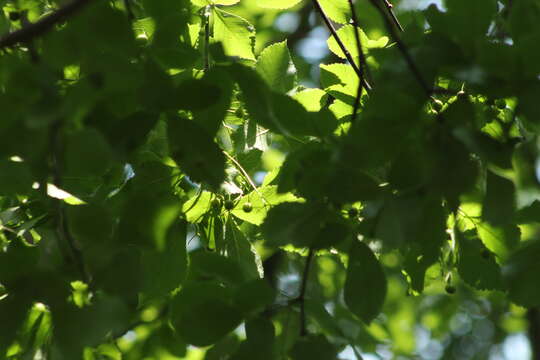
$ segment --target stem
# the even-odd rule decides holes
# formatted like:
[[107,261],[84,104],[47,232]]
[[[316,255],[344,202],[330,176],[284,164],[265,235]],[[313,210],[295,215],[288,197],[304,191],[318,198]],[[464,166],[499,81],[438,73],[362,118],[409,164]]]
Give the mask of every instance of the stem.
[[223,151],[223,152],[230,161],[234,163],[234,164],[242,174],[246,180],[254,190],[260,197],[263,202],[267,203],[266,199],[263,196],[259,191],[257,187],[252,180],[249,175],[239,162],[233,157],[225,151]]
[[300,293],[298,297],[298,301],[300,302],[300,336],[304,336],[307,335],[306,325],[305,304],[305,297],[309,275],[310,266],[314,255],[314,249],[310,248],[306,259],[303,273],[301,286]]
[[366,59],[364,54],[359,31],[359,24],[355,8],[352,0],[348,0],[350,8],[352,21],[353,26],[355,31],[355,35],[356,45],[359,56],[359,60],[360,80],[355,99],[352,116],[352,122],[356,121],[357,114],[360,103],[360,100],[362,92],[362,85],[365,75],[367,74],[371,81],[371,76],[369,76],[369,69],[367,65]]
[[207,72],[210,66],[209,61],[209,51],[210,29],[210,6],[206,6],[204,10],[203,16],[204,20],[204,50],[203,54],[204,58],[204,71]]
[[399,50],[407,63],[410,70],[428,97],[431,97],[433,93],[433,89],[429,86],[423,77],[412,57],[409,52],[407,47],[401,39],[395,28],[393,23],[386,10],[380,6],[379,0],[370,0],[372,4],[380,13],[393,40],[397,45]]
[[48,31],[55,25],[75,13],[94,0],[74,0],[61,8],[60,8],[54,12],[42,18],[38,21],[20,29],[6,34],[0,37],[0,48],[9,47],[21,43],[25,43],[44,34]]
[[532,308],[527,311],[527,316],[529,324],[529,328],[528,333],[532,353],[531,360],[540,360],[540,313],[538,308]]
[[338,45],[351,65],[355,72],[359,77],[362,84],[367,90],[372,90],[371,86],[363,77],[361,72],[359,68],[356,64],[353,57],[347,49],[339,36],[330,20],[322,8],[318,0],[312,0],[314,6],[319,13],[326,25],[330,32],[332,36],[336,41]]
[[402,32],[404,31],[404,30],[397,17],[393,11],[393,5],[387,0],[383,0],[383,2],[387,10],[388,14],[394,23],[397,28]]
[[131,0],[123,0],[125,10],[126,10],[127,15],[128,19],[130,22],[134,20],[135,18],[132,7],[131,2]]

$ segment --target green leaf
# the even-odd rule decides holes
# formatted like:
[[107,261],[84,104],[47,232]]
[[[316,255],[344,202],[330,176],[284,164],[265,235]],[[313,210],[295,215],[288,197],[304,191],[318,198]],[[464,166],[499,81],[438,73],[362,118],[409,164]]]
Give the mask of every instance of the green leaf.
[[381,265],[369,247],[365,244],[361,242],[353,242],[349,254],[349,263],[347,269],[347,275],[344,287],[344,297],[345,303],[350,310],[363,321],[369,323],[379,314],[384,303],[387,291],[387,280]]
[[510,299],[519,305],[527,307],[540,306],[540,288],[536,285],[538,281],[538,274],[540,270],[540,262],[538,261],[540,254],[540,241],[536,240],[526,241],[517,251],[512,254],[504,265],[503,269],[503,273],[505,284],[509,292]]
[[240,0],[191,0],[191,2],[195,5],[199,6],[214,5],[225,5],[225,6],[237,4]]
[[286,135],[303,136],[309,136],[324,137],[330,135],[334,131],[337,126],[337,121],[331,112],[325,109],[316,113],[306,111],[304,107],[290,96],[273,93],[271,97],[274,116],[272,120],[272,128]]
[[4,357],[6,348],[7,350],[17,336],[17,331],[22,325],[28,311],[31,305],[30,298],[18,298],[15,296],[8,296],[8,298],[0,301],[0,314],[3,320],[4,326],[0,327],[0,349],[5,352],[0,352],[0,356]]
[[520,228],[512,224],[496,227],[492,226],[486,223],[481,223],[478,227],[478,235],[486,247],[495,254],[499,259],[504,261],[518,245],[520,241],[521,233]]
[[285,9],[290,8],[294,6],[303,0],[257,0],[257,4],[262,7],[266,8],[275,9]]
[[214,279],[222,283],[234,286],[244,283],[248,279],[248,275],[244,273],[235,258],[223,256],[217,253],[201,250],[190,253],[189,282],[194,282],[202,280]]
[[531,223],[540,222],[540,200],[534,200],[531,204],[517,211],[516,216],[516,222],[519,224],[524,224]]
[[235,260],[241,268],[241,270],[245,277],[251,279],[256,279],[263,276],[263,273],[261,260],[255,249],[245,235],[236,225],[231,217],[229,217],[226,223],[225,235],[223,248],[226,252],[227,256]]
[[208,191],[201,191],[195,195],[183,204],[182,209],[189,223],[197,223],[202,221],[204,216],[211,208],[212,193]]
[[294,99],[304,106],[305,109],[310,112],[316,112],[320,111],[325,104],[327,100],[327,95],[323,90],[315,88],[307,89],[298,92],[293,95],[293,99]]
[[495,174],[488,170],[486,184],[486,195],[485,195],[482,207],[482,218],[486,221],[495,226],[507,224],[513,220],[515,213],[516,203],[515,194],[515,190],[513,182],[505,178]]
[[21,194],[25,194],[32,190],[33,177],[26,163],[10,161],[0,161],[0,195],[7,196]]
[[223,45],[226,55],[231,56],[236,56],[244,59],[255,60],[253,50],[255,39],[255,31],[253,26],[248,21],[237,15],[226,12],[216,7],[213,7],[214,30],[213,32],[215,41],[220,41]]
[[273,323],[268,319],[259,317],[246,322],[245,326],[246,328],[247,339],[241,343],[239,349],[233,356],[234,359],[242,360],[246,360],[255,358],[267,360],[271,360],[276,358],[275,337],[275,332]]
[[286,41],[283,41],[270,45],[263,50],[257,60],[256,70],[266,82],[271,89],[276,92],[285,93],[294,87],[296,71],[288,50]]
[[110,259],[105,266],[101,266],[92,272],[95,274],[95,283],[109,295],[121,299],[126,303],[132,306],[138,303],[138,295],[142,286],[143,272],[141,254],[142,253],[136,246],[128,246],[120,248],[110,255]]
[[111,148],[103,136],[97,130],[89,129],[73,133],[66,142],[65,157],[63,170],[68,177],[98,177],[104,175],[111,165],[113,157]]
[[[116,333],[123,331],[130,321],[130,313],[127,307],[119,298],[100,295],[93,300],[91,306],[80,309],[70,304],[57,305],[51,309],[54,316],[54,330],[53,347],[57,346],[61,349],[61,353],[67,358],[78,359],[82,359],[81,353],[84,347],[89,346],[96,346],[104,342],[107,334]],[[85,327],[80,325],[85,323]]]
[[[123,155],[129,154],[143,144],[148,134],[154,127],[158,121],[159,114],[153,112],[143,111],[138,111],[124,117],[119,118],[103,108],[98,108],[91,114],[90,118],[89,125],[96,127],[104,135],[108,142],[115,150]],[[86,132],[81,136],[99,137],[88,133]],[[102,145],[104,154],[106,155],[105,145]],[[97,140],[99,145],[102,140]],[[71,161],[77,161],[75,158]]]
[[240,87],[245,105],[252,119],[262,126],[275,132],[283,134],[287,136],[315,136],[322,137],[330,135],[337,126],[337,121],[331,112],[325,109],[317,113],[309,112],[298,102],[289,96],[272,92],[261,78],[258,73],[249,68],[235,64],[230,69],[233,76]]
[[317,358],[323,360],[335,360],[337,355],[337,349],[322,335],[308,335],[307,337],[303,337],[298,339],[289,353],[290,358],[293,360],[305,360]]
[[121,216],[119,226],[119,240],[124,244],[130,244],[153,248],[160,250],[163,249],[166,243],[167,234],[180,212],[181,205],[176,197],[168,194],[157,194],[151,191],[146,192],[135,192],[128,198]]
[[327,16],[335,22],[342,24],[346,24],[349,23],[351,17],[350,12],[351,12],[349,4],[347,0],[319,0],[320,4]]
[[295,203],[286,202],[278,205],[271,208],[261,228],[266,242],[269,246],[283,246],[289,244],[293,244],[299,247],[310,246],[313,241],[316,237],[319,231],[320,225],[324,218],[322,205],[317,204]]
[[240,309],[242,309],[245,314],[255,313],[260,311],[264,311],[266,307],[272,304],[276,295],[275,291],[270,285],[266,279],[255,279],[240,286],[235,293],[234,297],[236,306]]
[[182,284],[186,276],[187,272],[186,236],[187,226],[185,221],[178,220],[169,229],[167,234],[166,241],[162,249],[156,250],[153,249],[147,250],[142,254],[142,266],[144,270],[141,290],[146,298],[146,300],[167,295]]
[[[231,78],[223,68],[215,67],[205,73],[203,80],[208,83],[219,86],[220,93],[218,101],[210,106],[205,106],[193,112],[194,121],[200,124],[210,135],[214,135],[221,126],[231,102],[233,90],[233,84]],[[208,94],[201,94],[203,98],[207,98]],[[186,95],[191,93],[186,91]],[[196,94],[192,94],[191,96],[196,96]]]
[[218,146],[213,140],[211,136],[198,124],[192,121],[179,117],[171,117],[168,122],[168,127],[169,145],[172,157],[186,174],[193,180],[199,182],[204,182],[214,188],[218,188],[221,183],[225,180],[225,157]]
[[[211,106],[217,104],[222,108],[227,105],[227,97],[230,97],[230,89],[228,89],[225,79],[219,86],[215,84],[216,79],[215,76],[209,75],[201,79],[189,79],[182,82],[174,89],[174,93],[172,94],[174,98],[171,102],[171,109],[200,110],[206,110]],[[219,101],[223,97],[226,99],[220,105]],[[163,96],[167,96],[169,94],[160,94]],[[221,92],[225,90],[225,94]]]
[[[357,58],[359,54],[356,44],[355,31],[353,25],[345,25],[338,30],[337,33],[346,48],[350,53],[353,58]],[[383,36],[376,40],[370,40],[362,30],[358,28],[363,49],[366,54],[368,49],[379,48],[383,48],[387,45],[389,41],[388,37]],[[336,55],[341,58],[346,59],[345,55],[339,46],[334,37],[330,36],[327,42],[329,49]]]
[[81,245],[83,249],[102,245],[112,238],[114,226],[114,219],[110,209],[105,206],[98,204],[86,204],[88,205],[67,206],[66,211],[66,215],[70,231]]
[[458,241],[459,251],[458,271],[462,279],[472,286],[480,290],[502,290],[502,276],[501,269],[496,262],[494,257],[484,246],[479,239],[475,236],[474,232],[462,233],[456,229],[456,236]]
[[[242,197],[237,203],[232,212],[233,215],[242,220],[247,221],[255,225],[261,225],[266,217],[269,210],[280,203],[298,201],[297,197],[290,193],[279,193],[276,185],[271,185],[259,188]],[[251,211],[247,213],[244,209],[244,205],[249,202],[252,207]]]
[[171,321],[177,333],[188,343],[199,347],[211,345],[224,337],[241,323],[242,319],[241,311],[231,304],[231,296],[228,289],[213,281],[187,284],[173,300],[171,306]]
[[[423,291],[425,275],[429,267],[436,263],[440,256],[441,250],[447,239],[446,227],[447,215],[442,205],[442,200],[436,197],[423,199],[418,203],[408,202],[409,208],[401,208],[402,212],[398,216],[407,219],[410,223],[405,222],[402,230],[405,237],[407,247],[404,268],[410,278],[412,289],[418,292]],[[408,213],[412,213],[414,217],[408,217]],[[415,210],[417,205],[419,211]]]

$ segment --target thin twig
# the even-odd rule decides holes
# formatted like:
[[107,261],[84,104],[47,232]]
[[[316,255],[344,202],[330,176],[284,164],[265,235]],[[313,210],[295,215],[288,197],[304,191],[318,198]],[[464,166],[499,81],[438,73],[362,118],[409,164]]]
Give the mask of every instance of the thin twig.
[[209,54],[210,28],[210,6],[206,6],[204,10],[203,16],[204,24],[204,48],[203,52],[204,60],[204,70],[207,72],[210,67]]
[[127,15],[128,19],[130,22],[134,20],[135,18],[132,7],[131,2],[131,0],[123,0],[125,10],[126,10]]
[[433,89],[428,85],[417,66],[409,52],[407,47],[400,37],[396,30],[390,17],[385,9],[380,5],[379,0],[370,0],[372,4],[380,13],[386,25],[387,29],[391,36],[393,41],[397,44],[398,48],[405,60],[411,72],[424,91],[428,97],[431,97],[433,93]]
[[397,17],[393,11],[393,5],[387,0],[382,0],[388,13],[388,14],[397,28],[402,32],[405,30],[403,28]]
[[361,72],[359,68],[355,62],[353,57],[345,46],[327,15],[322,8],[318,0],[312,0],[314,6],[319,13],[326,25],[330,32],[332,36],[336,41],[346,58],[348,60],[356,74],[358,75],[362,84],[368,91],[372,89],[371,85],[362,77]]
[[307,288],[307,284],[309,276],[309,272],[314,253],[314,249],[310,248],[307,256],[305,262],[300,290],[300,293],[298,297],[298,301],[300,302],[300,336],[304,336],[307,335],[306,323],[305,306],[305,296]]
[[241,173],[248,182],[253,189],[259,196],[263,202],[263,203],[268,204],[266,200],[263,196],[259,191],[259,190],[247,172],[237,160],[225,151],[223,151],[223,152],[229,160],[231,160]]
[[527,311],[527,317],[529,324],[528,333],[529,337],[529,341],[531,345],[532,354],[531,359],[534,360],[540,360],[540,313],[538,309],[533,307]]
[[356,121],[357,114],[360,103],[363,85],[363,81],[366,76],[367,75],[371,82],[371,78],[369,75],[369,70],[365,56],[363,50],[359,29],[359,24],[358,19],[354,5],[352,0],[348,0],[351,12],[352,24],[354,28],[355,34],[356,45],[359,56],[359,62],[360,80],[357,91],[353,108],[352,118],[351,121],[354,122]]
[[45,16],[38,21],[13,32],[3,35],[0,39],[0,48],[10,47],[20,43],[25,43],[44,34],[48,31],[55,25],[63,21],[68,17],[72,15],[94,0],[73,0],[73,1],[55,11],[50,14]]

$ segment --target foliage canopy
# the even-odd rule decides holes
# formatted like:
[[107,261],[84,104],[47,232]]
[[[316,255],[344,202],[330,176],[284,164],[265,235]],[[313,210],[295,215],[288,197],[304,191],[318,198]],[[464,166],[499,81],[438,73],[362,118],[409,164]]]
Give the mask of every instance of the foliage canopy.
[[[71,0],[1,0],[0,32],[0,103],[2,107],[0,165],[0,359],[292,359],[336,359],[342,351],[361,360],[364,354],[408,358],[486,358],[509,334],[525,330],[524,316],[538,325],[540,254],[540,186],[538,168],[540,105],[540,4],[535,0],[450,0],[421,9],[382,0]],[[327,55],[321,63],[311,61],[297,50],[313,26],[328,29]],[[276,29],[274,22],[296,16],[297,28],[290,33]],[[421,346],[418,333],[429,342]]]

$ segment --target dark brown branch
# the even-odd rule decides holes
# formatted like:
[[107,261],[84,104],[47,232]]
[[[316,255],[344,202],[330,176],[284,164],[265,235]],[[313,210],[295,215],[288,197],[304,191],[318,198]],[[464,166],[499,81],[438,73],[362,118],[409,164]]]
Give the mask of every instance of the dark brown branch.
[[387,11],[395,26],[402,32],[404,31],[404,30],[401,24],[398,19],[393,10],[393,5],[387,0],[381,0],[384,4]]
[[135,20],[135,16],[133,12],[133,9],[131,4],[131,0],[123,0],[125,11],[126,9],[127,16],[129,21],[131,22]]
[[529,324],[529,328],[528,333],[532,353],[531,360],[540,360],[540,311],[536,308],[532,308],[527,311],[527,317]]
[[210,54],[209,48],[210,44],[210,11],[209,6],[208,6],[203,9],[204,33],[204,71],[208,71],[210,67],[210,62],[209,58]]
[[55,25],[63,21],[94,0],[73,0],[73,1],[55,11],[50,14],[45,16],[36,22],[24,27],[19,30],[3,35],[0,39],[0,48],[10,47],[20,43],[25,43],[37,37],[41,36],[51,29]]
[[305,297],[309,275],[310,266],[314,255],[314,249],[310,248],[307,256],[305,262],[299,296],[297,299],[300,303],[300,336],[304,336],[307,335],[306,323],[305,304]]
[[352,0],[348,0],[351,13],[352,22],[355,32],[355,37],[356,45],[359,56],[359,60],[360,80],[355,99],[351,121],[355,123],[356,119],[363,87],[362,85],[363,81],[366,76],[370,79],[371,83],[371,77],[369,73],[369,70],[363,49],[359,29],[359,24],[358,19],[354,5]]
[[335,40],[356,73],[360,79],[362,86],[368,90],[372,89],[369,83],[362,77],[361,72],[359,68],[355,62],[354,59],[346,47],[337,33],[332,23],[322,8],[318,0],[312,0],[314,6],[318,12],[325,23],[330,32],[332,36]]
[[433,93],[433,89],[428,85],[420,71],[409,52],[408,48],[405,44],[401,39],[385,7],[382,7],[379,0],[370,0],[372,4],[380,13],[387,28],[387,30],[390,34],[392,39],[396,44],[398,48],[405,60],[411,72],[424,91],[428,97],[431,97]]

